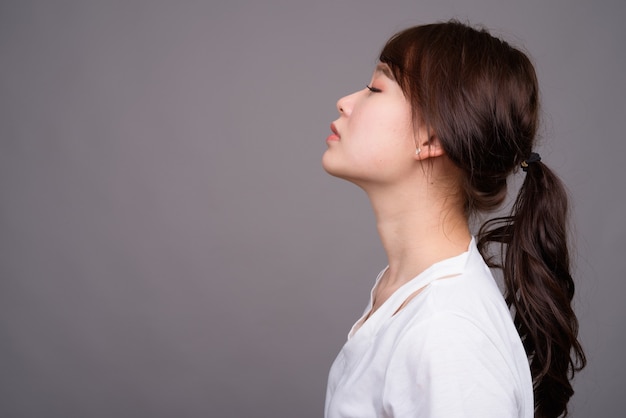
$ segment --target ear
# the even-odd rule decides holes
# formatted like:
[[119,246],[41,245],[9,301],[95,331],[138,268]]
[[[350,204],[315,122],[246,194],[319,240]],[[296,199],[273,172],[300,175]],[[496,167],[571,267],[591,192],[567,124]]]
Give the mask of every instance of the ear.
[[430,158],[438,157],[444,155],[445,151],[443,148],[439,139],[436,135],[432,134],[430,136],[425,138],[418,141],[419,147],[419,152],[416,152],[415,155],[416,160],[424,160]]

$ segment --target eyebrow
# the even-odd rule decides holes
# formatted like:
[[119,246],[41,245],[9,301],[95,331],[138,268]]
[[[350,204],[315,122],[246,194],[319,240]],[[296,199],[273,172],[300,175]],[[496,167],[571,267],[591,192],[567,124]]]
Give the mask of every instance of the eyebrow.
[[383,63],[379,63],[376,67],[375,72],[384,74],[386,77],[392,80],[395,80],[395,78],[391,71],[391,70],[387,64]]

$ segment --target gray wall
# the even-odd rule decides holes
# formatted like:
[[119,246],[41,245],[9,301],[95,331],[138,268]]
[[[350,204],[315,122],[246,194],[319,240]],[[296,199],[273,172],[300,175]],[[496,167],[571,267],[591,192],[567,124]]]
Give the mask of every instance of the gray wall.
[[577,287],[576,305],[590,366],[576,379],[573,417],[618,417],[626,387],[624,275],[620,260],[626,252],[624,161],[626,154],[622,125],[626,116],[624,1],[531,0],[333,1],[5,1],[0,2],[0,417],[321,417],[327,370],[366,301],[372,280],[385,262],[367,201],[360,189],[325,175],[319,164],[338,96],[365,87],[382,43],[396,31],[410,25],[455,17],[484,25],[531,52],[541,81],[545,119],[541,151],[544,161],[560,173],[572,193]]

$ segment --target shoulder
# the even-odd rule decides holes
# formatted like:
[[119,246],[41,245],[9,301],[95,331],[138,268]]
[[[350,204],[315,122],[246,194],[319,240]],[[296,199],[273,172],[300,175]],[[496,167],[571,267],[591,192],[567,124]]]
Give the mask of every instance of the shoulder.
[[440,361],[443,367],[453,367],[457,364],[469,366],[474,361],[481,357],[488,357],[491,362],[496,354],[500,351],[499,342],[494,340],[492,325],[486,322],[479,316],[468,314],[463,310],[450,309],[433,312],[426,318],[416,321],[407,327],[397,341],[396,348],[397,354],[403,353],[397,359],[405,358],[408,363],[414,362],[422,366],[427,362],[436,363]]
[[481,258],[477,262],[468,265],[464,271],[454,277],[433,281],[425,293],[427,300],[428,309],[433,313],[433,320],[446,321],[453,324],[463,320],[472,322],[475,327],[487,331],[495,325],[506,328],[512,325],[511,313],[505,301],[504,297],[491,272]]

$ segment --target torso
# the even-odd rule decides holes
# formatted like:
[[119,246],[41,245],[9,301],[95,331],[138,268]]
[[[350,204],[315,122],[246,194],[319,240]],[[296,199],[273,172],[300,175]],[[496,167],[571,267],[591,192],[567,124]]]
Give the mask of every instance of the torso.
[[[393,417],[408,416],[431,417],[477,416],[486,417],[532,417],[532,386],[527,359],[505,303],[490,273],[472,242],[469,252],[436,264],[394,292],[375,310],[371,300],[364,315],[351,330],[348,341],[339,354],[330,372],[326,404],[326,418],[355,417]],[[476,393],[466,392],[485,386]]]

